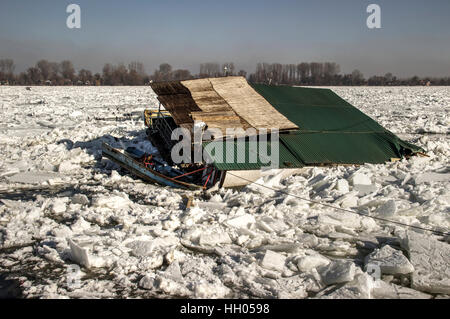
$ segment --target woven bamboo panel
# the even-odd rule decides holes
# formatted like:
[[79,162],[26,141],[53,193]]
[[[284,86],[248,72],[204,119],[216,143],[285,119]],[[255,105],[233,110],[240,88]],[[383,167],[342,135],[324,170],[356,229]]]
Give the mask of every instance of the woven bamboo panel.
[[170,112],[176,124],[179,125],[186,123],[192,123],[193,121],[190,116],[190,112],[196,112],[201,111],[196,104],[190,95],[182,94],[175,94],[173,95],[164,95],[158,96],[158,100],[162,103],[166,110]]
[[164,82],[155,82],[150,84],[150,85],[155,93],[159,96],[163,95],[184,94],[190,94],[189,90],[185,87],[178,81],[168,81]]
[[251,87],[243,77],[223,77],[221,78],[213,78],[209,79],[215,91],[230,105],[232,109],[252,127],[257,128],[278,128],[279,130],[298,129],[298,127],[279,112]]
[[251,126],[236,114],[231,107],[214,89],[209,79],[198,79],[196,80],[190,80],[181,82],[191,93],[191,95],[197,105],[203,112],[192,112],[191,115],[194,121],[200,121],[205,122],[208,128],[219,128],[225,136],[227,128],[237,129],[241,128],[245,130]]
[[207,124],[208,128],[217,128],[222,131],[222,135],[225,136],[227,128],[237,129],[238,128],[242,128],[241,124],[240,119],[234,112],[230,111],[226,112],[196,112],[190,113],[194,121],[201,121]]
[[217,93],[213,88],[211,82],[207,79],[199,79],[195,80],[190,80],[181,82],[190,92],[192,97],[196,103],[203,112],[211,112],[232,111],[232,109],[224,99],[220,96]]
[[186,124],[193,124],[193,120],[190,116],[191,111],[192,112],[202,111],[198,107],[193,99],[189,90],[178,81],[171,81],[167,82],[156,82],[151,84],[152,88],[157,95],[159,100],[166,110],[170,112],[174,120],[177,125]]

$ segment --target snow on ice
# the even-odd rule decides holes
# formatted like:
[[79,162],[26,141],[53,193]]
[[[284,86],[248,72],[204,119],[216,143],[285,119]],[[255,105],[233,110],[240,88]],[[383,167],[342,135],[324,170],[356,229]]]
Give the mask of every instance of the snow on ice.
[[[301,197],[356,211],[361,215],[336,210],[252,185],[239,190],[223,189],[214,194],[196,198],[192,207],[184,209],[184,198],[192,193],[145,183],[123,172],[113,163],[101,157],[101,143],[106,142],[115,147],[133,146],[152,154],[156,150],[146,139],[142,113],[145,108],[159,106],[150,87],[35,87],[29,91],[22,87],[1,86],[0,91],[0,264],[0,275],[20,284],[20,295],[30,298],[93,298],[136,297],[240,298],[446,298],[450,293],[450,262],[449,239],[426,232],[416,233],[400,225],[381,222],[370,217],[388,218],[398,222],[447,232],[450,228],[449,127],[450,93],[447,88],[373,88],[357,87],[333,88],[336,92],[399,136],[426,149],[428,157],[417,157],[383,165],[372,165],[305,168],[299,174],[282,178],[269,172],[259,182]],[[80,265],[80,287],[68,285],[67,268],[73,264]],[[380,278],[375,278],[364,271],[367,263],[380,266]]]

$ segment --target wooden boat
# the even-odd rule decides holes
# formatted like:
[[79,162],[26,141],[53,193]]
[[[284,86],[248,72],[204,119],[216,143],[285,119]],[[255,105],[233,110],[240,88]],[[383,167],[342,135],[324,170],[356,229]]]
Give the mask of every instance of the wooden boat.
[[[182,189],[195,190],[200,190],[204,189],[208,186],[209,178],[203,186],[191,183],[184,182],[178,179],[181,176],[175,177],[170,177],[148,167],[143,163],[137,160],[129,153],[124,150],[114,148],[104,142],[102,145],[102,155],[113,161],[133,174],[147,182],[151,182]],[[187,173],[183,175],[190,174]]]

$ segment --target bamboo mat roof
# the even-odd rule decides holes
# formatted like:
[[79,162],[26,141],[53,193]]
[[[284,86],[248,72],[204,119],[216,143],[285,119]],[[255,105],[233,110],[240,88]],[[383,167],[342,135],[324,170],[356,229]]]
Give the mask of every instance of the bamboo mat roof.
[[245,130],[249,128],[262,129],[271,129],[288,130],[299,128],[279,112],[252,88],[243,77],[225,77],[223,78],[213,78],[190,80],[152,83],[152,87],[163,105],[172,115],[177,125],[187,128],[192,128],[195,121],[202,121],[210,128],[221,129],[222,137],[226,135],[226,129]]
[[249,123],[253,128],[262,129],[262,128],[269,129],[276,128],[280,130],[298,129],[297,125],[293,123],[287,118],[279,112],[268,102],[250,86],[244,78],[239,76],[240,77],[231,77],[213,78],[209,79],[214,89],[231,107],[237,114],[239,116]]

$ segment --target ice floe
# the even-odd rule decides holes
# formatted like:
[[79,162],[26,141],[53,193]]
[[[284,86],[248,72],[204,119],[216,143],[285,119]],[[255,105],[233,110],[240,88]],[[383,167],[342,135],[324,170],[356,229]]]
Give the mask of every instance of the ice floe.
[[[101,158],[102,141],[119,148],[133,146],[151,154],[157,150],[147,141],[141,113],[145,108],[159,106],[156,97],[150,87],[36,87],[31,92],[22,87],[1,86],[0,93],[3,98],[0,131],[0,251],[0,272],[21,283],[20,290],[25,298],[107,298],[122,297],[255,298],[441,298],[450,294],[449,239],[426,233],[408,232],[405,227],[370,218],[378,217],[433,230],[448,232],[450,199],[449,185],[450,145],[448,138],[450,96],[447,88],[383,88],[345,87],[333,88],[336,92],[402,138],[426,149],[428,157],[416,157],[382,165],[371,165],[303,168],[294,175],[266,171],[257,183],[284,191],[278,192],[254,185],[238,189],[220,189],[213,193],[195,197],[190,208],[185,207],[185,197],[193,197],[192,193],[145,183],[123,172],[112,162]],[[67,283],[67,268],[79,264],[80,287],[70,287]],[[380,267],[380,278],[375,278],[365,270],[370,263]],[[321,206],[314,201],[354,211],[361,215]],[[124,114],[138,114],[123,121],[107,120]]]

